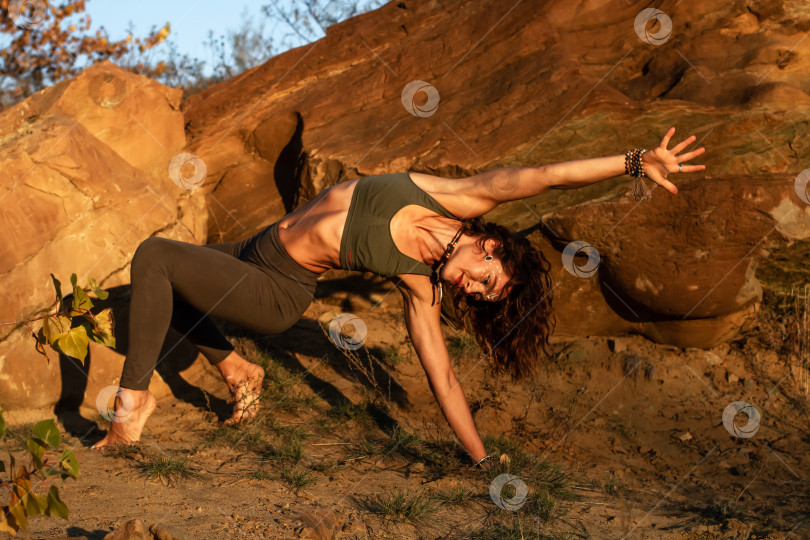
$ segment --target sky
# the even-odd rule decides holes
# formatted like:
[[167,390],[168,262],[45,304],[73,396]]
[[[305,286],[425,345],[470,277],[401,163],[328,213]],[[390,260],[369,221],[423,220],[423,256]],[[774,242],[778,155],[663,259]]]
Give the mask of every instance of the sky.
[[[88,0],[86,4],[86,13],[90,15],[92,22],[91,31],[101,26],[105,28],[111,41],[126,38],[130,21],[132,22],[135,37],[145,37],[153,27],[159,28],[169,21],[171,32],[168,39],[176,43],[180,53],[186,53],[210,63],[212,59],[209,50],[204,47],[203,42],[207,39],[209,30],[213,30],[215,35],[227,34],[229,30],[238,30],[242,25],[244,13],[256,20],[267,20],[260,7],[277,0],[232,0],[228,1],[214,0]],[[265,28],[268,35],[274,33],[274,45],[278,46],[283,35],[290,30],[283,24],[276,24],[268,20]],[[280,4],[288,4],[283,0]]]

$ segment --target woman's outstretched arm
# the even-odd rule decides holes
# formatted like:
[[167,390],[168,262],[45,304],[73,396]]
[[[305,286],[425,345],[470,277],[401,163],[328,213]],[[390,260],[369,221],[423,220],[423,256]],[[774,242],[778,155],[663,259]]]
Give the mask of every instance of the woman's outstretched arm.
[[453,371],[440,324],[440,305],[431,306],[429,302],[412,293],[409,289],[400,288],[405,306],[405,322],[415,349],[428,379],[429,386],[446,420],[475,463],[486,455],[484,446],[476,427],[463,390]]
[[[577,188],[620,175],[625,174],[625,155],[612,156],[565,162],[548,166],[546,172],[550,186],[559,189],[570,189]],[[705,165],[685,165],[679,170],[679,163],[687,161],[703,153],[705,148],[699,148],[693,151],[678,155],[680,151],[695,141],[695,135],[691,136],[670,149],[666,148],[675,130],[673,126],[664,136],[659,146],[646,152],[642,158],[644,172],[649,178],[664,187],[673,194],[677,194],[677,187],[666,179],[668,173],[689,172],[705,170]]]
[[[489,198],[494,205],[535,196],[549,189],[571,189],[583,187],[610,178],[625,174],[625,155],[619,155],[600,157],[563,162],[536,167],[515,167],[496,169],[469,178],[475,185],[473,191],[483,197]],[[665,177],[670,173],[701,171],[705,169],[705,165],[684,165],[679,171],[679,164],[690,160],[704,152],[704,148],[677,155],[696,139],[692,135],[672,148],[666,149],[675,130],[673,126],[665,135],[659,145],[645,153],[642,158],[644,172],[649,178],[664,187],[673,194],[677,194],[677,187]]]

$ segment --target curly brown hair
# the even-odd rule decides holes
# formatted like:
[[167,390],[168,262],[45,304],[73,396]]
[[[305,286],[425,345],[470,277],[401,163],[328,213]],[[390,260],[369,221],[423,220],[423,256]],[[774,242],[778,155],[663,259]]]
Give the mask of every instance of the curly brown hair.
[[492,251],[499,258],[505,272],[511,276],[509,282],[510,289],[502,299],[494,302],[476,299],[466,294],[454,294],[452,303],[457,316],[474,336],[479,346],[491,360],[492,369],[497,374],[504,372],[510,373],[513,380],[520,380],[536,373],[539,353],[547,354],[548,338],[557,321],[552,320],[550,266],[540,250],[534,247],[527,238],[521,236],[498,224],[475,218],[462,220],[462,233],[476,237],[476,244],[483,249],[484,243],[489,239],[497,240],[499,246]]

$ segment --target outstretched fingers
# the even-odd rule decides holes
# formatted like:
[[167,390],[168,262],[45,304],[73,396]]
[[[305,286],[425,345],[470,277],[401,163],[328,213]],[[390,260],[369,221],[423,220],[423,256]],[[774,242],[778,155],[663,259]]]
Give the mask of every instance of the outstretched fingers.
[[705,165],[683,165],[680,172],[684,173],[702,171],[700,170],[705,170]]
[[677,194],[678,190],[676,186],[662,175],[657,173],[653,175],[649,175],[650,178],[673,194]]
[[695,150],[681,155],[677,157],[678,162],[685,162],[701,154],[706,150],[702,147]]
[[664,149],[666,150],[672,136],[675,132],[675,127],[671,127],[664,136],[659,147]]
[[686,139],[681,142],[670,150],[673,155],[679,153],[685,148],[696,140],[696,136],[692,135]]

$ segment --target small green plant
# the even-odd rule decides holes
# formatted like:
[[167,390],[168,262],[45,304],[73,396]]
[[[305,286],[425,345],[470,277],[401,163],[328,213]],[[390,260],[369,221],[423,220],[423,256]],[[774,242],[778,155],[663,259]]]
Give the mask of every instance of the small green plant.
[[617,423],[610,425],[612,429],[622,436],[626,438],[630,438],[631,434],[629,428],[624,425]]
[[338,468],[338,464],[336,460],[325,460],[321,461],[317,461],[307,466],[314,471],[324,473],[330,473]]
[[425,443],[419,434],[408,432],[396,424],[390,434],[390,439],[386,442],[385,447],[386,453],[395,452],[403,457],[407,459],[421,459],[426,451]]
[[[550,523],[559,519],[567,513],[570,507],[566,502],[579,499],[579,495],[575,491],[575,482],[572,476],[556,464],[540,459],[536,455],[526,452],[518,441],[500,435],[496,437],[485,436],[483,440],[485,447],[490,453],[504,458],[497,458],[495,466],[488,472],[493,478],[499,474],[505,472],[515,475],[525,483],[531,492],[521,510],[522,512],[544,523]],[[507,489],[514,489],[510,486],[505,486],[503,494],[506,499],[512,495]]]
[[[9,466],[7,470],[5,462],[0,461],[0,473],[8,473],[9,479],[0,478],[0,486],[8,488],[10,496],[8,503],[2,506],[2,516],[0,516],[0,530],[15,535],[17,531],[22,530],[27,534],[29,518],[36,515],[57,516],[68,519],[68,508],[60,498],[57,486],[53,485],[48,486],[46,480],[48,476],[59,475],[63,481],[68,478],[77,479],[80,473],[78,460],[72,450],[65,449],[57,459],[48,453],[57,450],[61,443],[61,435],[54,422],[49,419],[36,423],[31,430],[33,436],[26,441],[26,448],[30,456],[29,463],[18,465],[9,448]],[[34,492],[34,485],[40,483],[48,488],[47,495]],[[0,437],[5,436],[5,423],[0,410]]]
[[426,521],[430,516],[438,510],[438,507],[430,497],[424,494],[418,494],[411,495],[406,491],[397,490],[393,493],[376,495],[376,498],[367,500],[366,505],[371,512],[381,515],[396,522],[415,521]]
[[454,359],[471,358],[475,357],[479,353],[479,348],[473,337],[466,334],[461,334],[458,336],[452,336],[447,339],[447,347],[449,355]]
[[747,517],[742,507],[733,502],[721,501],[717,501],[700,509],[701,514],[705,517],[718,523],[720,523],[730,518],[741,519]]
[[306,486],[314,482],[315,478],[308,471],[294,467],[282,466],[280,472],[281,476],[287,483],[292,490],[297,490]]
[[529,507],[525,510],[539,517],[543,522],[548,523],[563,517],[567,513],[567,509],[563,507],[557,499],[551,495],[548,491],[543,490],[541,491],[535,491],[533,495],[529,500]]
[[603,486],[606,493],[612,495],[618,495],[619,492],[625,488],[624,484],[620,481],[611,473],[605,480]]
[[368,402],[366,401],[356,404],[346,399],[341,399],[337,404],[327,411],[327,416],[335,420],[339,423],[342,423],[353,420],[359,425],[368,427],[373,421],[368,409]]
[[355,458],[360,457],[368,457],[382,455],[385,453],[385,447],[379,440],[371,438],[365,438],[351,446],[351,457]]
[[[88,350],[89,341],[93,341],[111,348],[115,348],[114,321],[111,308],[107,308],[94,315],[90,310],[93,305],[86,291],[77,285],[77,277],[74,272],[70,278],[73,289],[73,299],[71,305],[67,307],[62,295],[60,281],[50,274],[55,288],[58,305],[57,312],[26,320],[9,322],[4,324],[25,324],[36,341],[35,349],[48,359],[43,345],[47,344],[58,353],[75,358],[84,363]],[[108,297],[108,293],[98,287],[95,278],[89,278],[89,287],[102,301]],[[42,326],[35,332],[27,323],[42,319]],[[79,325],[73,326],[78,321]]]
[[167,485],[171,484],[178,478],[189,478],[199,476],[196,472],[190,469],[187,464],[185,459],[181,459],[164,456],[160,456],[147,459],[137,466],[143,476],[152,479],[156,479]]
[[299,462],[303,456],[303,448],[299,436],[293,434],[280,437],[282,439],[279,443],[269,445],[266,454],[270,457],[278,461],[286,462],[290,462],[294,464]]
[[375,357],[388,366],[395,367],[403,363],[407,362],[407,358],[399,354],[398,348],[391,345],[384,348],[375,346],[369,348],[370,353]]
[[23,450],[25,449],[27,440],[35,436],[33,431],[34,423],[27,423],[14,426],[6,426],[5,431],[6,445],[16,450],[18,449]]
[[234,426],[224,425],[213,429],[205,434],[205,439],[207,443],[225,446],[257,452],[262,451],[266,446],[262,437],[262,433],[252,425],[245,426],[239,425]]
[[262,480],[273,479],[271,473],[264,469],[259,469],[248,472],[246,476],[248,478],[258,480]]
[[469,504],[475,497],[475,493],[460,485],[454,487],[451,489],[437,492],[433,497],[437,500],[448,504],[459,505]]
[[266,371],[261,396],[261,401],[270,405],[274,411],[284,411],[299,414],[302,409],[309,410],[314,409],[319,399],[319,395],[305,394],[300,391],[292,392],[293,387],[302,380],[302,374],[291,372],[266,353],[255,355],[254,361]]
[[435,438],[425,442],[425,448],[421,460],[425,463],[429,470],[432,477],[439,478],[449,474],[453,474],[465,465],[468,465],[469,457],[465,451],[461,450],[457,442],[448,438]]

